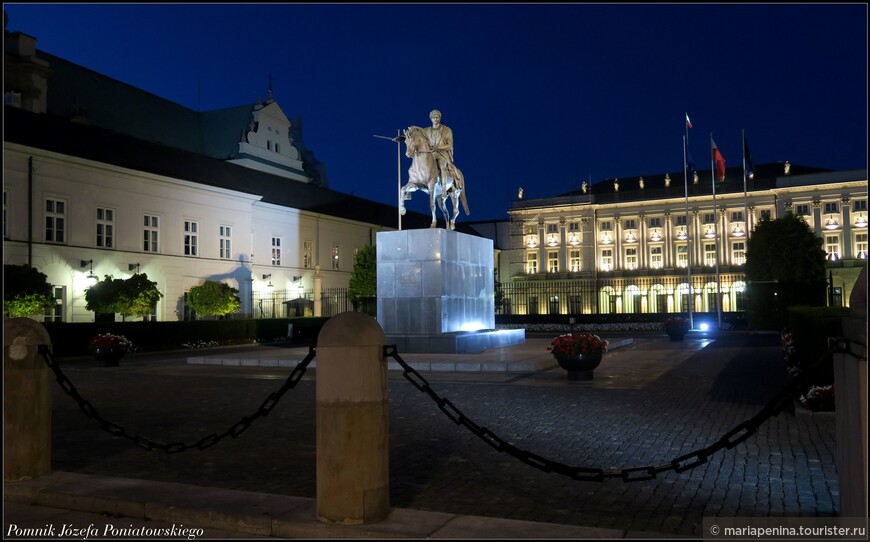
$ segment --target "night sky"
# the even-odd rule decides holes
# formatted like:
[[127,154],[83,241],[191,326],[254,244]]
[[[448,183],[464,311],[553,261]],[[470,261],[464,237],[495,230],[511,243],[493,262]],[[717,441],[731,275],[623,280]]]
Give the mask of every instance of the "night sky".
[[[547,197],[578,188],[582,181],[618,177],[630,182],[640,176],[682,170],[682,141],[690,115],[689,146],[701,169],[709,168],[710,133],[730,166],[741,164],[741,133],[744,129],[755,164],[788,160],[793,164],[839,169],[867,168],[867,4],[546,4],[213,4],[191,5],[157,4],[4,4],[9,29],[36,36],[38,48],[192,109],[206,111],[256,102],[266,97],[270,76],[274,96],[289,118],[302,117],[304,142],[327,167],[330,188],[394,205],[397,191],[397,144],[373,136],[392,136],[411,125],[428,126],[428,112],[437,107],[454,133],[456,164],[465,174],[471,216],[459,220],[503,219],[522,185],[526,198]],[[409,207],[427,213],[426,197],[417,192]],[[402,156],[402,183],[406,182],[410,160]]]

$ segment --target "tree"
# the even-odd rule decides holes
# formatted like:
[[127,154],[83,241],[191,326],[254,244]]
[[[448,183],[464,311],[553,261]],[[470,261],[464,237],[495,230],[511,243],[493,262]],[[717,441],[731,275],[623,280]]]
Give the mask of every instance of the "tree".
[[214,316],[223,316],[240,311],[241,307],[241,299],[237,296],[238,290],[226,284],[213,281],[206,281],[202,284],[191,288],[188,293],[187,298],[188,305],[197,313],[201,315]]
[[28,264],[19,265],[4,265],[4,315],[10,317],[31,317],[42,313],[55,306],[56,302],[52,294],[51,284],[47,280],[47,276]]
[[747,259],[745,272],[748,284],[749,311],[750,323],[755,327],[782,327],[785,321],[787,307],[801,305],[825,305],[825,253],[822,248],[822,239],[817,237],[802,217],[789,212],[784,217],[773,220],[765,218],[758,223],[747,243]]
[[138,273],[127,279],[115,279],[109,275],[86,290],[85,295],[87,309],[99,313],[120,313],[125,319],[129,316],[137,316],[141,317],[151,315],[163,294],[158,290],[155,282],[148,280],[147,275],[143,273]]
[[354,264],[348,287],[348,298],[355,309],[374,316],[376,312],[377,276],[376,248],[370,246],[363,246],[358,251],[355,257]]

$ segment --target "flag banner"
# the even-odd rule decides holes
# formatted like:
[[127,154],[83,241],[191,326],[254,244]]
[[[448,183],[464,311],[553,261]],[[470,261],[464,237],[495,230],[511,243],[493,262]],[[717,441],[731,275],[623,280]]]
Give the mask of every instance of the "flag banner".
[[724,157],[716,145],[711,135],[712,157],[713,161],[715,165],[716,175],[719,181],[724,181],[725,175],[725,171],[726,163]]
[[751,177],[752,173],[754,173],[754,169],[748,144],[748,142],[744,136],[743,147],[745,174],[747,178]]
[[686,122],[686,123],[689,128],[693,128],[692,124],[689,117],[687,113],[685,114]]

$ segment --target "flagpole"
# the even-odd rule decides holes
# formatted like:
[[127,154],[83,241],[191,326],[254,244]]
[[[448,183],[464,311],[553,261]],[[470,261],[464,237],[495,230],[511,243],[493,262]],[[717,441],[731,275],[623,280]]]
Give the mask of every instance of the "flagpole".
[[[687,155],[687,134],[683,140],[684,168],[684,182],[686,229],[687,238],[686,241],[687,265],[688,307],[688,314],[690,325],[690,329],[694,329],[692,309],[693,303],[692,281],[691,277],[692,251],[690,249],[692,241],[689,236],[689,219],[688,178]],[[685,130],[688,132],[688,125]]]
[[711,171],[712,187],[713,207],[714,223],[713,221],[714,243],[715,251],[714,255],[717,291],[717,321],[718,329],[721,330],[721,303],[722,299],[721,294],[721,282],[719,266],[719,247],[718,224],[718,211],[716,201],[716,174],[715,157],[712,150],[715,145],[711,131],[710,135],[711,149]]
[[742,142],[743,148],[743,177],[744,199],[744,220],[745,236],[748,242],[750,231],[748,209],[748,193],[747,182],[748,178],[747,171],[747,151],[748,149],[745,137],[745,130],[741,129]]

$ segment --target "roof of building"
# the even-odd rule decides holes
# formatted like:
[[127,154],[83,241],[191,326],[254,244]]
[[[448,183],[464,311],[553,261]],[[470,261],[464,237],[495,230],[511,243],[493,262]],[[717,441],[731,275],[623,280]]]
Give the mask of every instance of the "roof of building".
[[[111,131],[97,126],[84,125],[56,115],[34,113],[10,106],[4,106],[4,137],[5,141],[140,171],[261,196],[264,202],[392,228],[398,225],[397,207],[334,191],[311,184],[302,183],[230,163],[197,153]],[[417,228],[428,227],[431,216],[409,211],[402,219],[403,227]]]

